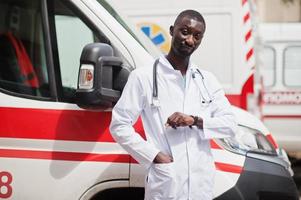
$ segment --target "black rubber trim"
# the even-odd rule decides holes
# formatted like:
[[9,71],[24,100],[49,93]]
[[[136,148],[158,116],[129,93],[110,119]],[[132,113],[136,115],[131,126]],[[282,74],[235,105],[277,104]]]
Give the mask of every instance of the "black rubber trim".
[[49,4],[49,0],[42,0],[41,3],[42,18],[42,22],[44,38],[45,47],[46,59],[48,73],[49,85],[51,93],[51,97],[57,101],[59,92],[57,84],[57,80],[61,78],[60,77],[57,73],[56,69],[54,67],[56,62],[54,56],[53,48],[54,46],[53,41],[56,41],[56,38],[54,38],[52,32],[51,34],[51,29],[54,24],[54,20],[48,15],[53,11],[53,4],[52,6],[53,1],[52,0]]
[[297,188],[292,178],[287,170],[281,165],[263,160],[247,157],[245,163],[243,170],[235,186],[215,199],[216,200],[299,200]]

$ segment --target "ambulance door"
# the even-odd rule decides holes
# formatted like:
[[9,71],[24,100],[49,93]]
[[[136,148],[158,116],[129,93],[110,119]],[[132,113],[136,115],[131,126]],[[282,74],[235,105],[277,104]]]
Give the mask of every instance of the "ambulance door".
[[261,103],[264,122],[281,146],[291,153],[300,151],[301,149],[300,143],[301,139],[300,135],[301,131],[301,78],[300,80],[301,72],[301,41],[300,37],[301,31],[301,25],[293,23],[271,24],[264,24],[264,23],[259,26],[260,35],[264,45],[259,55],[261,60],[260,72],[263,78],[264,91],[262,95],[262,101]]
[[[127,186],[129,177],[129,157],[126,153],[110,136],[108,127],[112,113],[108,112],[81,110],[74,102],[74,97],[77,81],[80,55],[83,48],[86,44],[95,42],[112,43],[105,35],[105,31],[97,29],[89,18],[89,10],[81,11],[84,5],[80,0],[72,4],[68,1],[54,0],[14,0],[0,0],[0,114],[1,118],[0,127],[0,199],[79,199],[86,190],[101,182],[116,181],[121,186]],[[118,55],[118,51],[113,47],[114,53]]]

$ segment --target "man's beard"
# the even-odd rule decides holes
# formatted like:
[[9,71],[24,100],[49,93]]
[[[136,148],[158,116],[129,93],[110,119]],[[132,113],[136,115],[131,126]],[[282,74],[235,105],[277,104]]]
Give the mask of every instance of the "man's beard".
[[179,48],[176,50],[176,54],[179,56],[184,57],[182,58],[189,57],[190,57],[194,51],[196,49],[192,48],[187,49],[185,48]]

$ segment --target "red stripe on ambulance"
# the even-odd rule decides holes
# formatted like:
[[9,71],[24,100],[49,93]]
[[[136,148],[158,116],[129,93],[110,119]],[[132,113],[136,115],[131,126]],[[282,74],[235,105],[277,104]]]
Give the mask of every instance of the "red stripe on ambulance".
[[32,159],[53,160],[75,161],[83,161],[88,162],[86,161],[95,162],[103,162],[124,163],[129,163],[131,157],[127,154],[101,154],[89,153],[69,152],[47,151],[22,150],[6,149],[0,149],[0,157],[9,158],[17,158]]
[[245,41],[248,41],[252,35],[252,31],[250,29],[245,36]]
[[[18,138],[50,140],[82,141],[99,142],[115,142],[108,129],[111,118],[111,112],[94,112],[82,110],[64,110],[42,109],[20,108],[12,108],[0,107],[0,114],[4,123],[0,127],[0,137],[5,138]],[[48,151],[15,149],[0,149],[0,157],[9,158],[22,158],[27,159],[50,160],[97,162],[128,163],[137,163],[127,154],[104,154],[81,152]],[[222,171],[234,173],[240,173],[242,167],[219,162],[215,162],[216,169]],[[140,117],[135,126],[135,130],[145,138],[144,131]],[[210,143],[212,149],[223,149],[212,139]],[[18,126],[13,126],[13,124],[18,124]]]
[[[111,118],[111,112],[95,112],[83,110],[64,110],[42,109],[20,108],[12,108],[0,107],[0,114],[3,122],[0,128],[0,137],[15,138],[37,139],[56,140],[81,141],[106,142],[115,142],[109,131],[109,126]],[[135,130],[144,137],[144,131],[140,118],[135,125]],[[14,124],[18,124],[18,126],[14,126]]]
[[[8,149],[0,149],[0,157],[5,158],[21,158],[25,159],[46,160],[50,160],[73,161],[95,162],[99,162],[123,163],[137,163],[139,163],[128,154],[101,154],[87,153],[69,152],[47,151],[22,150]],[[240,174],[242,170],[241,166],[234,165],[225,163],[215,162],[215,166],[217,170],[227,172],[236,173]]]
[[242,0],[242,4],[243,6],[246,2],[247,3],[248,0]]
[[246,57],[247,62],[253,55],[253,49],[251,49],[247,52]]
[[218,145],[212,138],[210,141],[211,150],[212,149],[224,149]]
[[278,145],[275,140],[271,134],[267,134],[269,135],[266,135],[266,137],[269,141],[274,147],[274,148],[278,149],[279,148]]
[[254,74],[252,74],[245,83],[242,88],[241,95],[226,95],[226,96],[231,104],[238,107],[242,108],[246,110],[247,108],[247,95],[251,93],[254,93],[254,86],[253,88],[254,82]]
[[240,174],[241,173],[243,168],[240,166],[230,164],[215,162],[215,165],[216,169],[222,171],[227,172]]
[[244,17],[243,19],[245,24],[250,18],[250,14],[248,12]]

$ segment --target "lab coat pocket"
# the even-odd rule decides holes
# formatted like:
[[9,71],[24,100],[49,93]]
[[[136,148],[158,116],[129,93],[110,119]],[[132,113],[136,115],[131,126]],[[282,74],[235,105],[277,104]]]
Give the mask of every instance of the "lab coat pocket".
[[169,163],[153,164],[151,167],[148,176],[146,184],[145,193],[146,200],[171,200],[175,199],[176,195],[176,185],[174,163],[172,162],[173,163]]

